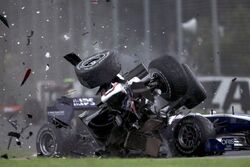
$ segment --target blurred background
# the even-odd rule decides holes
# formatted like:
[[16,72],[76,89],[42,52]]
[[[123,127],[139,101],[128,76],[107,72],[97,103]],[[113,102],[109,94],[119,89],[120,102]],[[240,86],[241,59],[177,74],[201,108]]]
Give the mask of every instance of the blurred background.
[[[110,49],[117,51],[122,67],[122,74],[127,72],[140,63],[147,65],[155,58],[168,54],[173,56],[183,63],[187,63],[203,83],[208,93],[208,98],[193,111],[204,113],[208,113],[212,110],[222,113],[229,113],[234,112],[244,114],[249,113],[250,109],[249,73],[250,61],[250,49],[249,45],[250,37],[250,0],[210,0],[204,1],[194,0],[75,0],[0,0],[0,15],[8,21],[9,28],[0,21],[0,124],[1,128],[0,153],[4,152],[12,146],[7,135],[10,130],[19,129],[28,140],[22,140],[22,147],[35,151],[35,135],[31,136],[39,127],[40,121],[46,118],[46,106],[50,105],[60,96],[76,97],[80,96],[93,97],[96,90],[88,90],[81,86],[76,79],[73,66],[62,57],[71,52],[78,54],[82,58],[90,56],[95,53],[103,50]],[[22,81],[28,69],[32,70],[25,83],[21,86]],[[32,131],[24,130],[35,124]],[[18,140],[14,147],[21,149]]]
[[[150,60],[168,53],[177,58],[180,62],[188,64],[205,86],[209,96],[196,110],[202,113],[208,113],[212,110],[225,113],[234,110],[239,113],[248,113],[250,109],[249,77],[250,57],[250,49],[249,45],[250,39],[250,0],[209,0],[205,1],[195,0],[78,0],[0,0],[0,15],[6,18],[9,24],[9,28],[0,21],[0,116],[8,120],[4,114],[20,111],[24,112],[25,106],[29,106],[26,114],[34,111],[35,109],[40,118],[44,115],[46,106],[53,103],[56,98],[63,95],[72,97],[81,96],[93,97],[93,91],[85,89],[77,82],[74,72],[73,66],[64,60],[63,56],[69,53],[74,52],[82,58],[90,56],[94,53],[108,49],[117,50],[122,66],[122,73],[126,73],[141,62],[147,66]],[[31,73],[26,82],[20,86],[27,69],[31,69]]]

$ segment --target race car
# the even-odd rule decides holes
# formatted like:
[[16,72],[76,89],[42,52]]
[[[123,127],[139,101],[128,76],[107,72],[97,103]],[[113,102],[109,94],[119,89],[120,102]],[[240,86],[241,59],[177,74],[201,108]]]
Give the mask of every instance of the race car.
[[[203,115],[195,113],[185,112],[182,108],[192,109],[206,99],[206,93],[203,87],[186,64],[181,64],[171,56],[165,56],[155,59],[150,63],[148,68],[141,64],[128,73],[122,76],[119,73],[121,68],[119,63],[116,59],[115,53],[111,51],[105,51],[96,54],[84,60],[73,54],[66,55],[65,58],[74,65],[77,76],[81,84],[89,89],[99,87],[97,93],[100,98],[67,98],[65,97],[58,99],[55,105],[48,107],[48,123],[42,126],[37,135],[37,149],[38,155],[45,156],[77,155],[90,156],[118,156],[122,157],[135,156],[165,157],[176,156],[195,156],[221,154],[232,144],[232,138],[224,137],[228,134],[237,133],[243,133],[247,135],[249,128],[249,121],[244,122],[240,117],[233,116],[232,119],[227,119],[227,116]],[[225,120],[228,125],[234,126],[235,121],[239,123],[239,128],[229,128],[232,126],[225,126]],[[75,115],[79,115],[74,119]]]

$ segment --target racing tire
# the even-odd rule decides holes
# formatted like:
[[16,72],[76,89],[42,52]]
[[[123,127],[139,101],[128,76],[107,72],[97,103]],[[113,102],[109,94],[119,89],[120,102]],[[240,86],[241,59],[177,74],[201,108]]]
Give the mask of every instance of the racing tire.
[[78,79],[82,85],[88,88],[94,88],[103,84],[111,82],[114,77],[120,72],[121,68],[121,66],[117,59],[117,57],[113,51],[105,51],[98,53],[86,59],[81,61],[75,68],[76,76],[77,74]]
[[198,115],[190,115],[181,119],[176,126],[174,130],[174,139],[175,149],[180,155],[187,156],[202,156],[206,155],[205,149],[205,145],[209,139],[215,138],[215,130],[213,124],[206,118],[202,116]]
[[187,81],[185,72],[181,64],[174,58],[166,55],[166,56],[161,57],[154,60],[149,64],[149,72],[151,77],[156,77],[160,78],[160,83],[159,85],[162,92],[161,96],[165,99],[169,101],[175,101],[186,93],[188,85],[187,86]]
[[250,136],[249,131],[248,133],[245,138],[246,138],[246,142],[250,147]]
[[185,105],[188,109],[192,109],[193,108],[199,104],[207,98],[206,92],[202,84],[197,80],[195,76],[191,70],[188,66],[189,65],[184,64],[183,67],[186,72],[186,73],[188,80],[188,89],[186,94],[188,98],[187,99],[185,103]]
[[76,142],[74,136],[70,136],[65,128],[57,128],[52,124],[46,124],[42,126],[38,132],[36,142],[37,155],[43,157],[58,157],[70,155],[75,147]]

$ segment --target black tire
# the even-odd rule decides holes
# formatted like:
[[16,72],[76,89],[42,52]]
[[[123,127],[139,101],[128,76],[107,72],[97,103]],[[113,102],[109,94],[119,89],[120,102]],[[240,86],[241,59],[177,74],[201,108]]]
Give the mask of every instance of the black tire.
[[212,123],[206,118],[199,115],[189,115],[180,120],[176,126],[174,130],[174,138],[175,148],[181,155],[188,156],[203,156],[206,154],[205,151],[205,145],[209,138],[210,139],[215,138],[215,130]]
[[36,142],[37,155],[40,156],[45,157],[66,156],[70,155],[75,148],[76,140],[76,139],[75,135],[69,135],[68,131],[64,128],[57,128],[52,124],[46,124],[42,126],[38,132]]
[[52,157],[61,154],[63,146],[62,147],[61,136],[59,129],[56,129],[53,125],[49,124],[44,124],[38,132],[36,142],[37,155],[47,157]]
[[199,104],[206,99],[207,95],[206,96],[206,92],[202,84],[198,81],[189,67],[185,64],[184,63],[183,67],[186,72],[186,73],[188,80],[188,89],[186,94],[187,96],[188,97],[186,103],[185,101],[185,106],[189,109],[191,109],[198,105]]
[[75,71],[78,78],[78,79],[82,85],[88,88],[94,88],[103,84],[108,83],[120,72],[121,68],[121,66],[117,59],[117,56],[111,51],[105,51],[98,53],[82,61],[76,66]]
[[246,133],[246,141],[249,146],[250,146],[250,136],[249,131],[247,135]]
[[173,101],[176,100],[185,94],[187,90],[187,81],[185,72],[181,64],[174,58],[166,55],[166,56],[153,60],[149,65],[149,72],[152,78],[153,77],[157,76],[156,77],[160,78],[160,88],[162,92],[162,97],[169,101]]

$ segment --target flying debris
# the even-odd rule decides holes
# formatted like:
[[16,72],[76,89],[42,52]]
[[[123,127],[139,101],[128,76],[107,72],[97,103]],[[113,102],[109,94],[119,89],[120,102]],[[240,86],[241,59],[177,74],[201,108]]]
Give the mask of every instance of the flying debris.
[[3,154],[2,156],[1,154],[1,158],[6,159],[8,159],[8,155],[7,154]]
[[89,34],[89,32],[85,32],[81,35],[84,36],[86,35]]
[[78,56],[74,53],[70,53],[64,56],[64,58],[74,66],[75,66],[81,62],[81,60],[79,56]]
[[69,35],[66,34],[63,36],[65,40],[69,40],[70,39]]
[[31,69],[28,69],[26,72],[22,82],[21,85],[22,86],[26,81],[30,75],[31,71]]
[[19,146],[21,146],[21,142],[18,140],[16,140],[16,144]]
[[19,134],[21,133],[14,132],[12,131],[8,133],[8,136],[17,138],[18,139],[19,139],[21,135]]
[[34,35],[34,31],[32,30],[31,29],[30,35],[27,36],[27,45],[26,43],[27,46],[30,45],[31,41],[31,37]]
[[7,148],[8,151],[12,142],[13,137],[10,137],[9,140]]
[[46,58],[50,58],[51,56],[49,52],[46,52],[45,56]]
[[9,29],[9,25],[7,19],[1,15],[0,14],[0,19]]
[[235,82],[237,79],[237,77],[236,77],[232,79],[232,82]]
[[30,38],[27,38],[27,42],[26,46],[29,46],[31,42]]
[[33,116],[31,114],[27,114],[27,117],[30,119],[32,119]]
[[30,131],[29,134],[30,135],[26,137],[27,141],[33,134],[34,133]]
[[8,121],[13,128],[17,130],[18,126],[17,124],[17,120],[11,121],[13,120],[8,120]]
[[33,124],[29,125],[31,124],[28,125],[24,127],[22,127],[20,134],[22,134],[26,129],[32,125]]
[[48,71],[49,69],[49,64],[47,64],[46,67],[45,71]]

